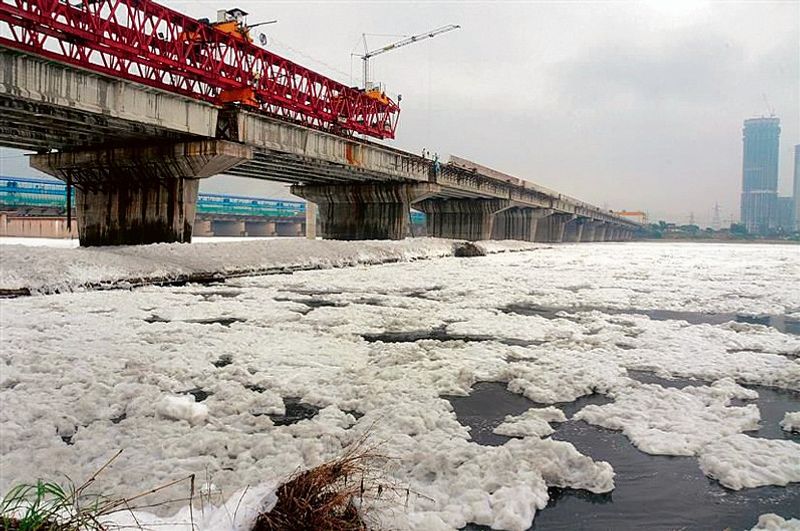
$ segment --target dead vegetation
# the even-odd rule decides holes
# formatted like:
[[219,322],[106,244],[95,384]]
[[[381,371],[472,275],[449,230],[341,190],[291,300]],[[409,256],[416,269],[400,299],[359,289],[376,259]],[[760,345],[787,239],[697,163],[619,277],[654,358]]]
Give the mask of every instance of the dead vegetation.
[[[366,436],[346,449],[342,455],[311,469],[294,473],[274,491],[278,501],[270,511],[260,514],[253,525],[252,531],[326,530],[349,531],[363,531],[379,529],[377,506],[385,508],[397,505],[398,489],[384,478],[384,465],[389,459],[379,453],[377,445],[368,445]],[[0,531],[105,531],[110,528],[104,523],[105,517],[115,512],[148,509],[172,502],[189,503],[190,509],[196,500],[203,504],[203,496],[196,498],[194,475],[183,478],[128,498],[114,498],[86,493],[87,489],[108,466],[118,457],[119,452],[80,486],[69,481],[66,487],[50,482],[20,485],[12,489],[0,503]],[[153,504],[141,503],[150,495],[187,482],[189,486],[189,496]],[[200,531],[192,517],[191,528]]]
[[379,453],[376,446],[367,446],[366,439],[362,439],[345,451],[342,456],[311,469],[296,473],[276,490],[278,501],[270,512],[259,515],[252,531],[323,530],[364,531],[379,527],[370,509],[398,490],[386,483],[380,472],[382,463],[388,459]]

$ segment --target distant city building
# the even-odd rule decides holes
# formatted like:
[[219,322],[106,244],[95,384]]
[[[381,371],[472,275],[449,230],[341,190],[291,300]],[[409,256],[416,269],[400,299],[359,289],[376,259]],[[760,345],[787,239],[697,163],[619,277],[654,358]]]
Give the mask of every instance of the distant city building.
[[780,121],[776,117],[748,119],[744,121],[743,138],[743,172],[741,202],[741,221],[749,233],[766,234],[776,226],[777,200]]
[[793,193],[795,210],[794,208],[795,218],[795,230],[800,231],[800,144],[795,145],[794,154],[794,172],[793,176],[794,182]]
[[776,203],[776,213],[775,217],[776,221],[776,228],[777,228],[784,232],[793,232],[795,225],[795,202],[792,196],[781,197],[779,196]]

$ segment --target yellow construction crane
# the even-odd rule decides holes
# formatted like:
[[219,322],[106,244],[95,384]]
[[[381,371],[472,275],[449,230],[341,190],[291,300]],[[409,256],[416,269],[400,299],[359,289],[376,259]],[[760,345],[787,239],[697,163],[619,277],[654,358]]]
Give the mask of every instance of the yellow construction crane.
[[369,83],[369,60],[373,57],[396,49],[411,44],[460,28],[460,26],[451,24],[423,33],[411,36],[391,44],[369,51],[367,45],[366,34],[362,34],[364,45],[364,54],[360,56],[363,62],[363,88],[367,96],[387,104],[388,99],[379,84]]

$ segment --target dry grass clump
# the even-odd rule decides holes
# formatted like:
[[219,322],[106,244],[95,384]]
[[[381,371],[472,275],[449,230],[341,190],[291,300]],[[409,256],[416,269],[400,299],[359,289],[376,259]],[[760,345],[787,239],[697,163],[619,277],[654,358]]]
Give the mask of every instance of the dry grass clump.
[[[122,452],[121,449],[88,479],[79,485],[68,478],[65,485],[49,481],[38,480],[35,484],[21,484],[14,487],[0,500],[0,531],[106,531],[109,527],[102,522],[108,515],[121,510],[132,511],[141,507],[132,506],[132,502],[173,486],[188,481],[194,486],[194,477],[190,476],[147,491],[128,498],[114,498],[98,494],[88,493],[88,488],[95,483],[99,475],[117,459]],[[191,502],[191,496],[186,499]]]
[[[294,474],[274,491],[278,501],[271,510],[258,516],[251,531],[283,531],[308,530],[365,531],[378,528],[376,507],[380,504],[392,506],[396,500],[398,489],[386,481],[382,473],[387,458],[379,453],[376,445],[367,446],[365,436],[345,450],[343,455],[314,468]],[[119,452],[85,482],[78,486],[68,479],[67,486],[42,481],[15,486],[0,502],[0,531],[108,531],[109,527],[104,521],[108,515],[118,511],[129,511],[136,518],[134,511],[174,502],[189,502],[191,529],[197,529],[191,509],[195,498],[194,474],[128,498],[115,498],[87,493],[87,489],[118,456]],[[142,505],[143,499],[155,493],[188,481],[190,485],[189,497]]]
[[363,438],[347,450],[342,456],[311,469],[296,474],[278,488],[276,492],[278,500],[271,512],[259,514],[252,531],[325,530],[350,531],[365,531],[373,527],[367,521],[371,504],[378,501],[386,492],[397,490],[386,485],[380,476],[378,463],[385,461],[386,457],[379,454],[374,447],[367,447]]

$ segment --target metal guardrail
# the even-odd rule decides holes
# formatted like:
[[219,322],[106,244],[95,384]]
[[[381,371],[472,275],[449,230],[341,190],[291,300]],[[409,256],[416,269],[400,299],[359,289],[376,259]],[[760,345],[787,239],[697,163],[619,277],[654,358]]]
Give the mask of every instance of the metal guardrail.
[[[196,213],[206,215],[276,218],[305,217],[305,202],[211,193],[199,193]],[[63,182],[40,179],[8,177],[0,177],[0,207],[18,207],[66,209],[66,186]],[[411,218],[413,223],[424,223],[424,214],[412,210]],[[74,194],[72,204],[75,205]]]

